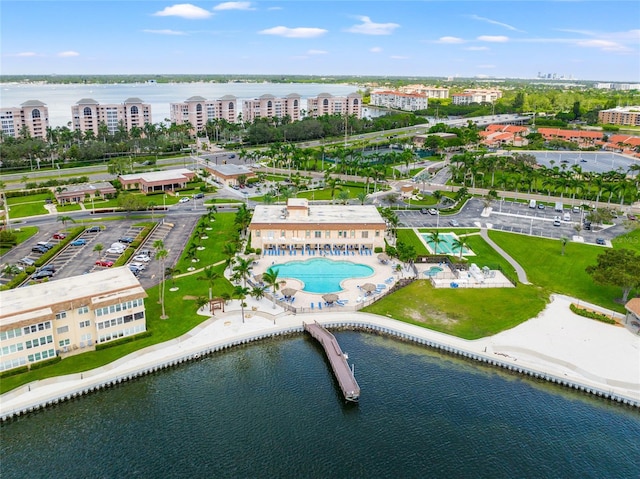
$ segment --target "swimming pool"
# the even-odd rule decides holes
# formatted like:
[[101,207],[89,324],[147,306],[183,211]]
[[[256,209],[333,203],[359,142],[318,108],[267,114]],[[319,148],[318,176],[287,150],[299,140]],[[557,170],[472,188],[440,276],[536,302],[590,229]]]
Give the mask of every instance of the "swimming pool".
[[[458,240],[458,236],[454,233],[450,232],[444,233],[440,231],[439,236],[440,241],[437,247],[437,254],[454,255],[460,255],[460,249],[454,246],[456,240]],[[428,233],[421,234],[431,253],[436,254],[436,246]],[[466,247],[462,249],[462,255],[472,255],[473,253],[470,249]]]
[[348,261],[336,261],[323,258],[316,258],[304,261],[293,261],[278,265],[270,266],[274,271],[278,271],[278,278],[291,278],[299,280],[304,284],[303,291],[314,293],[332,293],[342,291],[341,283],[346,279],[353,278],[362,278],[370,276],[374,273],[374,269],[366,265],[359,264]]

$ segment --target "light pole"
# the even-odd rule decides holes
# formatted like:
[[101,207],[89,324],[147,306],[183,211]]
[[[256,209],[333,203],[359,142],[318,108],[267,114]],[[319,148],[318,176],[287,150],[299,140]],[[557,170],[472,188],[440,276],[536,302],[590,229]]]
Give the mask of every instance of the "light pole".
[[437,220],[436,228],[439,228],[439,217],[440,215],[439,210],[436,210],[436,214]]

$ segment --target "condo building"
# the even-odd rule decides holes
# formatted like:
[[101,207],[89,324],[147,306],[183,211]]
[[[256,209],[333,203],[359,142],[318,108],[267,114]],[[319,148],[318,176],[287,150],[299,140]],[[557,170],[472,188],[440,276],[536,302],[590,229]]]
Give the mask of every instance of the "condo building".
[[620,107],[599,111],[598,116],[599,122],[605,124],[611,124],[629,126],[640,126],[640,106],[631,106],[627,107]]
[[445,99],[449,98],[449,89],[447,88],[427,86],[419,84],[413,84],[399,87],[399,91],[405,93],[415,93],[419,94],[424,95],[429,99]]
[[371,105],[408,111],[426,110],[428,107],[428,101],[426,95],[415,93],[405,93],[398,91],[375,91],[371,93]]
[[132,97],[127,99],[121,104],[101,104],[96,100],[89,98],[85,98],[78,101],[75,105],[71,107],[72,115],[72,122],[73,130],[84,133],[91,131],[98,136],[100,124],[105,124],[109,134],[115,134],[121,127],[129,132],[133,127],[143,128],[145,124],[152,124],[151,109],[150,104],[143,103],[139,98]]
[[301,95],[292,93],[282,98],[278,98],[270,94],[265,94],[257,98],[243,101],[242,118],[244,122],[250,123],[259,118],[282,118],[287,117],[292,121],[299,121],[301,118]]
[[280,250],[307,252],[311,254],[327,251],[340,251],[346,254],[373,250],[377,248],[385,248],[384,235],[386,228],[386,223],[374,205],[310,205],[305,198],[289,198],[285,207],[278,205],[256,205],[249,229],[252,248],[261,248],[264,254]]
[[38,100],[30,100],[21,104],[19,108],[17,107],[2,108],[0,111],[0,120],[2,135],[10,137],[17,138],[26,133],[33,138],[46,139],[47,129],[49,126],[49,113],[46,104]]
[[474,103],[493,103],[502,97],[502,91],[494,89],[490,90],[484,89],[467,89],[460,93],[451,95],[452,103],[456,105],[468,105]]
[[52,281],[0,292],[0,371],[32,364],[58,356],[77,353],[93,348],[95,344],[114,340],[146,331],[145,304],[143,299],[148,296],[128,267],[118,267],[56,281]]
[[311,97],[307,99],[307,115],[315,118],[327,115],[343,115],[354,116],[358,118],[362,118],[362,98],[360,94],[356,93],[352,93],[344,97],[334,96],[328,93],[322,93],[315,97]]
[[236,123],[239,112],[237,106],[237,98],[232,95],[226,95],[221,98],[216,100],[208,100],[201,96],[192,96],[182,103],[170,103],[170,121],[178,125],[189,124],[193,127],[194,132],[199,132],[204,130],[207,122],[217,120],[225,120],[230,123]]

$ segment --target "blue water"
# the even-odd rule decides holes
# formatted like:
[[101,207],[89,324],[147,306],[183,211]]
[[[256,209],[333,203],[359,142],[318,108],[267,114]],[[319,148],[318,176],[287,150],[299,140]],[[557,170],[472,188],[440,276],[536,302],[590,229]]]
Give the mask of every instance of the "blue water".
[[[440,233],[439,237],[441,241],[437,247],[437,254],[452,254],[457,255],[460,253],[460,249],[454,246],[454,242],[457,238],[456,236],[450,233]],[[423,238],[430,248],[433,253],[436,250],[435,243],[430,239],[429,234],[422,234]],[[469,254],[470,250],[467,248],[463,248],[462,254]]]
[[321,258],[317,258],[304,261],[293,261],[270,267],[278,272],[278,278],[292,278],[297,279],[303,282],[304,286],[303,290],[307,292],[318,293],[334,293],[342,290],[341,282],[349,278],[363,278],[373,275],[374,269],[368,266],[347,261],[337,261]]
[[352,407],[344,403],[319,346],[305,336],[266,341],[221,353],[181,367],[165,371],[22,418],[2,426],[0,443],[1,479],[26,478],[472,478],[637,478],[640,467],[640,415],[638,411],[553,385],[513,375],[388,338],[361,333],[336,332],[337,339],[353,364],[362,392],[360,403]]

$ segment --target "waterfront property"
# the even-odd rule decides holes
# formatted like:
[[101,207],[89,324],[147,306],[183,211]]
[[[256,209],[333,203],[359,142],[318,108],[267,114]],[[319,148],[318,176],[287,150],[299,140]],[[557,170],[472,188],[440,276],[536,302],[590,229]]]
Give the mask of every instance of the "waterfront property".
[[152,124],[151,110],[151,106],[140,99],[135,97],[130,97],[121,104],[102,104],[91,98],[83,98],[71,107],[73,130],[85,133],[91,130],[97,137],[100,133],[100,129],[101,125],[105,125],[109,134],[113,134],[123,127],[129,132],[135,127],[141,129],[147,124]]
[[369,253],[377,248],[384,249],[384,233],[387,225],[374,205],[310,205],[305,198],[289,198],[285,207],[281,205],[257,205],[249,229],[252,248],[260,248],[264,254],[295,251],[299,254],[321,254],[325,252],[332,254],[354,255],[356,253]]
[[213,100],[208,100],[201,96],[193,96],[189,98],[184,102],[170,104],[170,121],[178,125],[188,124],[193,127],[193,133],[203,131],[208,121],[225,120],[230,123],[235,123],[238,115],[237,98],[232,95],[225,95],[221,99]]
[[20,107],[3,107],[0,111],[0,126],[3,135],[14,138],[23,137],[23,133],[28,133],[29,137],[36,138],[45,139],[48,126],[49,128],[48,108],[45,103],[38,100],[30,100],[21,104]]
[[105,269],[94,273],[68,278],[62,281],[47,282],[0,292],[0,328],[1,352],[0,371],[32,364],[61,355],[79,353],[92,348],[97,344],[146,331],[145,304],[146,293],[136,278],[127,267]]
[[174,191],[178,189],[186,188],[188,182],[195,177],[195,172],[185,168],[178,169],[121,175],[118,178],[124,190],[137,189],[144,193],[149,193],[159,191]]
[[[459,240],[459,238],[454,232],[439,232],[438,237],[440,242],[436,245],[428,233],[424,233],[420,235],[425,243],[430,253],[435,254],[456,255],[460,255],[460,249],[456,246],[455,242]],[[462,250],[462,257],[475,255],[469,248],[465,247]]]
[[307,98],[307,115],[317,118],[326,115],[343,115],[354,116],[357,118],[362,118],[362,96],[358,93],[352,93],[344,97],[339,97],[326,93],[322,93],[315,97]]
[[344,280],[354,278],[365,278],[374,275],[374,269],[370,266],[342,260],[334,260],[323,258],[311,258],[303,261],[290,261],[285,263],[272,266],[271,269],[277,271],[279,278],[292,278],[301,282],[303,291],[314,293],[334,293],[342,290],[342,284]]

